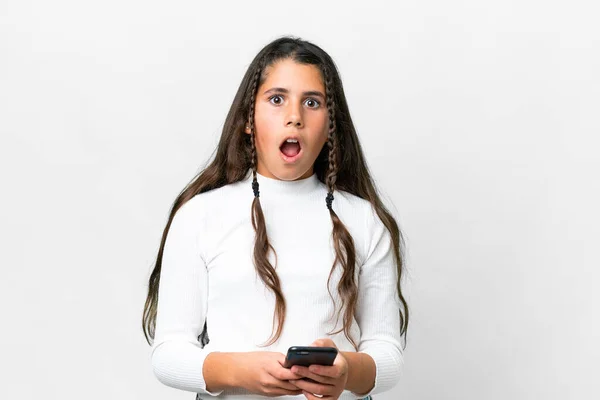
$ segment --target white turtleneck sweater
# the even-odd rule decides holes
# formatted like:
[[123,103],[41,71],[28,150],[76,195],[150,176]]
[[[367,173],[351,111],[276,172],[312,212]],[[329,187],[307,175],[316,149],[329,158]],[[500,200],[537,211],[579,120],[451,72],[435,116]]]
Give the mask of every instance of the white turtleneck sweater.
[[[255,235],[251,222],[252,176],[251,170],[244,180],[197,195],[182,206],[174,216],[164,248],[160,278],[155,335],[151,355],[153,370],[158,380],[167,386],[196,393],[203,399],[214,397],[231,400],[256,400],[266,398],[240,388],[208,392],[203,377],[203,362],[210,352],[276,351],[285,354],[290,346],[305,346],[320,338],[331,338],[340,351],[356,351],[342,332],[332,335],[326,333],[342,328],[343,312],[335,326],[334,306],[327,290],[327,281],[335,255],[331,235],[333,226],[326,204],[327,188],[314,174],[309,178],[293,181],[284,181],[257,175],[268,237],[277,254],[277,264],[271,251],[268,258],[276,269],[287,304],[287,312],[282,334],[278,341],[268,347],[257,347],[270,339],[276,298],[256,274],[252,259]],[[339,398],[343,400],[360,398],[389,390],[399,381],[404,361],[400,333],[399,310],[401,304],[396,290],[397,272],[389,233],[368,201],[346,192],[335,191],[332,207],[353,237],[356,250],[356,275],[359,293],[356,313],[350,332],[362,352],[372,356],[376,366],[375,385],[369,393],[359,394],[345,390]],[[329,288],[336,301],[336,311],[341,302],[336,287],[342,272],[338,262]],[[203,347],[197,338],[202,332],[206,320],[209,343]],[[304,395],[283,396],[290,399],[305,399]]]

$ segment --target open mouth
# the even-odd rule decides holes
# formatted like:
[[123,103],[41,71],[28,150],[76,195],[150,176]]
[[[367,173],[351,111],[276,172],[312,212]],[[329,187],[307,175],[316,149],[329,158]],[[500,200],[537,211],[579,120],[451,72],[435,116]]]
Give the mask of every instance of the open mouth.
[[295,160],[299,157],[302,152],[302,149],[299,140],[292,138],[288,138],[281,144],[280,149],[281,154],[285,161],[291,162]]

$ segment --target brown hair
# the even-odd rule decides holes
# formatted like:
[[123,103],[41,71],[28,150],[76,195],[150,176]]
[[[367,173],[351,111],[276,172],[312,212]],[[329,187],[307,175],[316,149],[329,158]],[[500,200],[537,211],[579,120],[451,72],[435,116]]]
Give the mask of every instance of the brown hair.
[[[338,314],[345,308],[343,322],[344,334],[358,352],[358,345],[350,336],[349,331],[358,297],[358,289],[354,277],[356,258],[355,245],[352,237],[333,209],[333,194],[336,189],[347,192],[369,201],[379,217],[390,233],[395,261],[398,273],[397,290],[402,306],[400,312],[400,332],[406,338],[409,314],[408,306],[400,288],[404,262],[404,240],[395,220],[382,202],[370,174],[351,118],[338,71],[331,57],[319,47],[307,41],[287,36],[276,39],[260,50],[246,71],[226,118],[214,160],[202,171],[180,192],[171,208],[169,219],[163,232],[156,262],[149,279],[148,293],[144,309],[142,322],[144,334],[149,344],[154,337],[161,264],[166,237],[175,213],[186,202],[198,194],[242,180],[252,171],[255,196],[251,206],[252,224],[256,234],[253,259],[256,270],[264,284],[274,293],[276,300],[273,322],[277,321],[277,330],[265,346],[272,344],[280,337],[286,313],[286,301],[281,289],[279,278],[267,255],[269,250],[275,252],[269,241],[258,191],[254,121],[255,100],[257,89],[265,79],[264,70],[279,60],[291,59],[299,63],[314,65],[321,71],[326,93],[326,102],[329,118],[328,142],[315,161],[314,170],[319,180],[328,187],[326,202],[333,224],[332,234],[336,257],[331,269],[330,279],[338,260],[344,270],[337,288],[342,301]],[[204,329],[199,338],[204,344],[208,342],[206,321]],[[243,130],[246,123],[250,124],[251,134],[245,134]]]

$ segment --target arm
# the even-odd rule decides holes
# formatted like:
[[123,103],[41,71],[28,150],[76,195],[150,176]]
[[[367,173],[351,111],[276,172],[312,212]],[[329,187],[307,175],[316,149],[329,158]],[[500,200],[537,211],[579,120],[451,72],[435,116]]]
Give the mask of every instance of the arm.
[[205,380],[203,364],[210,352],[202,348],[198,340],[204,326],[207,310],[208,276],[207,269],[198,247],[204,221],[199,216],[198,209],[190,200],[179,209],[173,218],[164,246],[160,276],[155,333],[151,356],[154,374],[161,383],[174,388],[218,397],[224,387],[214,374],[210,374],[210,382]]
[[376,375],[376,366],[372,357],[366,353],[356,352],[347,352],[343,351],[341,352],[348,364],[348,376],[345,389],[355,393],[368,393],[361,397],[366,397],[369,393],[374,384]]
[[236,387],[235,378],[236,374],[233,370],[233,366],[237,366],[236,357],[238,353],[228,352],[212,352],[205,358],[203,370],[203,373],[206,384],[207,390],[220,392],[227,388]]
[[370,210],[366,232],[370,232],[368,239],[366,259],[359,272],[359,291],[355,316],[361,332],[358,353],[348,354],[349,370],[348,388],[357,398],[387,391],[397,384],[400,378],[404,361],[401,344],[399,312],[401,305],[396,286],[398,277],[397,268],[394,261],[393,249],[389,232],[374,210]]

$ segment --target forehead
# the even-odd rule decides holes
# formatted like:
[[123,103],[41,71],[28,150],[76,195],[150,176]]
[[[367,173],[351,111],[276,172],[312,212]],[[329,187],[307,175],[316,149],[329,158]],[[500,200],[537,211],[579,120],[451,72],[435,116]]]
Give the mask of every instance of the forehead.
[[268,66],[265,70],[265,79],[261,86],[267,89],[270,87],[281,87],[286,88],[292,91],[316,90],[323,90],[324,86],[319,68],[315,65],[298,63],[290,59],[286,59],[278,61],[272,65]]

